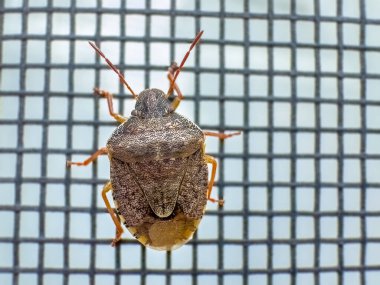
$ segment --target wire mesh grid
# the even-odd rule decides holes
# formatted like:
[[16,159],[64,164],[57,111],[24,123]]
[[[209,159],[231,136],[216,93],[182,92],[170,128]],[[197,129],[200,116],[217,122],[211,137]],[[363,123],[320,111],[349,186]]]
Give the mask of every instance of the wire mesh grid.
[[[254,1],[250,0],[176,1],[97,1],[9,0],[0,2],[1,53],[0,110],[0,253],[0,284],[326,284],[378,284],[380,277],[380,175],[380,101],[377,94],[380,84],[379,2],[374,0]],[[100,189],[109,177],[108,160],[102,159],[88,168],[64,168],[67,159],[81,160],[103,145],[116,125],[107,115],[106,103],[90,93],[96,85],[115,93],[116,105],[120,113],[127,114],[133,109],[133,101],[112,73],[88,46],[87,40],[95,41],[122,71],[135,91],[150,87],[166,90],[165,71],[171,60],[181,58],[197,31],[205,29],[201,44],[193,53],[178,81],[186,97],[179,110],[205,129],[224,131],[241,130],[243,135],[223,142],[207,139],[207,150],[219,160],[218,179],[215,192],[227,202],[222,210],[210,204],[195,237],[189,244],[171,253],[156,252],[143,247],[128,236],[115,250],[108,245],[115,231],[100,198]]]

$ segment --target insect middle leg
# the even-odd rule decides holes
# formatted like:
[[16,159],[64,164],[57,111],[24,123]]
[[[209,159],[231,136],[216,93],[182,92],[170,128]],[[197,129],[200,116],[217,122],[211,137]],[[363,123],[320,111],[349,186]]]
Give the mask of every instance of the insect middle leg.
[[113,107],[113,95],[109,92],[98,88],[94,88],[94,93],[106,98],[107,100],[108,105],[109,113],[112,117],[120,123],[126,122],[127,118],[122,116],[119,114],[114,112]]
[[97,159],[99,157],[97,156],[103,155],[108,153],[108,149],[106,147],[102,147],[89,157],[85,160],[81,162],[77,162],[67,161],[67,166],[70,167],[71,165],[82,166],[86,166]]
[[227,138],[233,137],[234,136],[239,135],[242,133],[240,132],[236,132],[228,134],[223,133],[211,132],[207,131],[203,131],[203,133],[205,136],[209,136],[218,137],[218,138],[223,140]]
[[110,181],[104,186],[104,187],[102,191],[102,197],[106,206],[107,209],[116,227],[116,233],[115,237],[112,241],[111,245],[114,247],[121,238],[121,236],[123,233],[123,229],[119,220],[117,219],[116,214],[112,208],[106,194],[110,191],[112,190],[112,185]]
[[215,179],[216,172],[217,166],[217,162],[214,157],[213,157],[209,155],[205,155],[205,157],[206,163],[210,163],[212,164],[212,168],[210,180],[208,186],[207,195],[207,199],[212,202],[218,202],[220,206],[223,206],[224,202],[224,200],[220,199],[220,200],[212,198],[211,199],[211,194]]
[[[182,93],[177,84],[175,82],[173,86],[173,87],[177,94],[177,96],[176,96],[171,104],[172,107],[175,111],[179,105],[182,99],[184,98]],[[173,83],[174,78],[174,74],[178,68],[178,66],[176,62],[173,62],[170,67],[169,67],[167,76],[171,85],[172,81]]]

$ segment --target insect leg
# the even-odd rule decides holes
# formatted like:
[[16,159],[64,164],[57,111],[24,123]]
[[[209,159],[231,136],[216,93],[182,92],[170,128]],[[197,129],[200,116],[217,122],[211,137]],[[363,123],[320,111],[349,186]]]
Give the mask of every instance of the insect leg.
[[[178,107],[180,103],[183,98],[183,95],[177,84],[174,81],[173,88],[176,91],[177,95],[174,99],[171,105],[174,110]],[[178,67],[177,63],[175,62],[174,61],[168,69],[168,73],[167,76],[169,80],[169,81],[171,85],[174,79],[174,73],[177,71]]]
[[67,166],[70,167],[71,165],[82,166],[86,166],[97,159],[98,156],[103,155],[108,153],[108,151],[106,147],[102,147],[93,154],[88,158],[85,160],[81,162],[77,162],[67,161]]
[[109,114],[116,120],[120,123],[126,122],[127,118],[122,116],[121,115],[114,112],[113,107],[113,95],[109,92],[98,88],[94,88],[94,93],[107,99]]
[[114,247],[121,238],[121,236],[123,233],[123,229],[120,222],[117,218],[115,213],[113,209],[112,209],[106,194],[110,191],[112,190],[112,186],[110,180],[103,188],[102,193],[102,197],[106,206],[107,209],[116,227],[116,233],[115,237],[112,241],[111,245]]
[[211,132],[207,131],[203,131],[203,132],[205,136],[209,136],[218,137],[218,138],[223,140],[227,138],[229,138],[233,136],[239,135],[242,133],[240,132],[236,132],[228,134],[223,133]]
[[214,184],[216,172],[217,164],[217,162],[214,157],[213,157],[209,155],[205,155],[205,157],[206,163],[210,163],[212,164],[212,168],[210,180],[208,186],[207,195],[207,199],[212,202],[218,202],[220,206],[223,206],[224,202],[225,201],[221,199],[219,200],[209,197],[211,196],[212,188]]

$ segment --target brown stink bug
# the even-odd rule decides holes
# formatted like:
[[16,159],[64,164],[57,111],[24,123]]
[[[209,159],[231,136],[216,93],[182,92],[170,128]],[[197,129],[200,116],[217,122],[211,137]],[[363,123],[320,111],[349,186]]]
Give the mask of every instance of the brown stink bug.
[[[103,188],[102,197],[116,227],[116,235],[112,242],[113,247],[120,240],[123,232],[121,221],[127,228],[143,245],[159,250],[172,250],[184,244],[192,237],[198,226],[205,211],[207,200],[223,204],[223,200],[216,200],[210,197],[214,182],[217,165],[216,160],[205,153],[205,136],[214,136],[224,139],[240,133],[225,134],[202,131],[197,125],[175,112],[183,96],[179,88],[175,82],[191,51],[201,38],[203,30],[194,39],[179,67],[174,62],[169,69],[168,76],[170,86],[167,94],[158,89],[146,89],[137,96],[133,91],[117,68],[112,64],[94,43],[89,43],[96,51],[118,75],[120,80],[128,89],[136,100],[135,108],[131,113],[131,117],[126,118],[114,112],[111,93],[95,88],[95,93],[106,98],[110,115],[121,123],[112,134],[107,143],[106,147],[100,149],[83,162],[67,162],[67,166],[76,165],[87,165],[95,160],[100,154],[108,154],[110,162],[110,181]],[[106,194],[111,190],[116,210],[112,209]],[[211,178],[208,182],[208,164],[212,164]],[[177,94],[173,100],[168,100],[174,89]]]

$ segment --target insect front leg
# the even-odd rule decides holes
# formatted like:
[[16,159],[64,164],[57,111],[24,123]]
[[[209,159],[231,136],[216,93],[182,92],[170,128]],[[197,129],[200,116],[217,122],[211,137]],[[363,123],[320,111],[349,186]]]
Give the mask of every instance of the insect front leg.
[[97,156],[103,155],[108,153],[108,149],[106,147],[102,147],[89,157],[85,160],[81,162],[77,162],[67,161],[67,166],[70,167],[73,165],[80,166],[86,166],[97,159],[99,157]]
[[113,95],[109,92],[98,88],[94,88],[94,93],[107,99],[108,108],[109,110],[109,114],[116,120],[120,123],[126,122],[127,118],[123,116],[114,112],[113,107]]
[[205,155],[206,164],[207,163],[208,163],[212,164],[212,168],[210,180],[208,186],[207,195],[207,199],[212,202],[218,202],[220,206],[223,206],[224,202],[223,198],[219,200],[212,198],[211,197],[212,188],[214,184],[217,166],[217,162],[214,157],[213,157],[209,155]]
[[[177,95],[174,99],[171,105],[174,110],[176,110],[180,103],[183,98],[184,98],[182,93],[177,84],[175,83],[174,82],[173,89],[176,91]],[[167,76],[171,85],[172,81],[173,83],[174,77],[174,73],[177,71],[178,67],[177,63],[175,62],[174,61],[168,69],[168,72]]]
[[123,229],[120,222],[117,218],[116,214],[113,209],[112,209],[109,201],[107,197],[107,193],[112,190],[112,185],[110,181],[103,187],[102,193],[102,197],[106,206],[107,209],[116,227],[116,233],[115,237],[112,241],[111,245],[112,245],[114,248],[119,240],[120,242],[121,236],[123,233]]
[[211,132],[207,131],[203,131],[203,133],[205,136],[209,136],[218,137],[218,138],[223,140],[227,138],[233,137],[234,136],[239,135],[242,133],[240,132],[236,132],[228,134],[223,133]]

